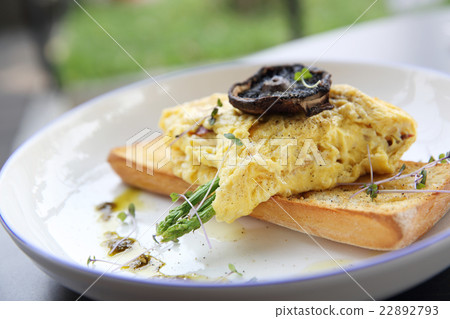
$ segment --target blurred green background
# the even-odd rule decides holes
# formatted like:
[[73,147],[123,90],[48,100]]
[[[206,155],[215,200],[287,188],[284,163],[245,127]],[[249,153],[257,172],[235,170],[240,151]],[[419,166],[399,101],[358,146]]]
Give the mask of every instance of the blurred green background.
[[[80,1],[81,5],[145,68],[151,70],[168,70],[178,67],[190,66],[202,63],[216,62],[234,58],[288,41],[298,36],[305,36],[351,24],[374,0],[305,0],[297,1],[292,8],[292,1],[262,0],[141,0],[123,1]],[[138,66],[79,8],[74,6],[68,12],[51,44],[51,55],[56,64],[63,87],[74,83],[92,79],[99,79],[122,74],[141,72]],[[364,21],[389,15],[384,1],[378,1],[360,21]],[[296,21],[291,20],[297,15]]]

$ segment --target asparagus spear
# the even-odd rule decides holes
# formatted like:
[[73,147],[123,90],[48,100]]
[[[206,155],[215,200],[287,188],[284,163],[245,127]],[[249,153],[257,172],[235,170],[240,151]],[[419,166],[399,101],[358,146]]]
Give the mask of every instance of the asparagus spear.
[[[197,218],[185,219],[191,209],[189,202],[185,202],[174,209],[170,210],[169,214],[164,221],[157,225],[156,234],[158,236],[163,236],[163,241],[168,241],[173,239],[164,240],[165,236],[163,234],[171,227],[177,225],[189,225],[189,227],[185,226],[181,226],[184,230],[183,234],[200,227],[200,224]],[[198,204],[203,198],[208,196],[213,193],[219,186],[219,178],[216,178],[201,186],[189,197],[189,201],[194,205]],[[207,206],[211,206],[212,202],[211,195],[197,212],[203,212],[204,216],[208,215],[209,217],[206,221],[210,219],[215,214],[214,209],[212,216],[210,210],[206,211]],[[193,228],[196,224],[195,221],[187,222],[191,220],[197,220],[199,227]],[[211,188],[210,192],[207,195],[207,191]],[[173,229],[170,233],[172,234],[175,230]],[[175,237],[175,239],[181,236],[182,235]],[[169,237],[173,238],[173,234]]]
[[[156,235],[158,236],[162,236],[162,242],[173,241],[177,241],[178,238],[191,231],[198,229],[204,223],[210,220],[215,214],[212,204],[215,198],[214,192],[219,186],[219,180],[218,175],[225,161],[225,159],[233,144],[237,146],[244,146],[241,140],[235,137],[235,135],[231,133],[225,133],[224,137],[231,140],[230,147],[225,154],[224,158],[213,180],[199,187],[189,198],[190,203],[186,202],[176,208],[171,210],[165,220],[157,226]],[[203,198],[207,198],[198,210],[197,209],[198,216],[193,216],[189,218],[185,218],[189,213],[191,209],[191,204],[194,205],[198,204]],[[218,100],[218,106],[220,106]]]
[[[184,235],[201,227],[201,224],[198,217],[194,215],[190,218],[186,218],[180,219],[175,223],[168,227],[168,228],[165,232],[161,234],[162,238],[161,242],[176,241]],[[215,193],[213,193],[204,203],[198,211],[198,215],[203,223],[205,223],[211,219],[215,214],[212,204],[215,198]]]

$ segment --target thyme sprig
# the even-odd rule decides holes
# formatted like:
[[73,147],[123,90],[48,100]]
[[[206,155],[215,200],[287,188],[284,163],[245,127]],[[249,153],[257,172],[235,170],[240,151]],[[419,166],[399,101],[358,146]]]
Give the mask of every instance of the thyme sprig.
[[[380,193],[423,193],[427,192],[436,193],[450,193],[450,190],[423,190],[426,186],[428,174],[427,170],[439,164],[450,162],[450,151],[445,154],[440,154],[438,161],[431,155],[429,162],[420,168],[412,172],[404,174],[403,173],[406,168],[406,164],[403,164],[398,173],[391,177],[377,181],[373,181],[373,169],[371,161],[370,149],[368,147],[368,156],[370,167],[371,181],[369,184],[359,183],[347,183],[344,185],[360,185],[361,189],[349,197],[352,198],[361,193],[364,192],[369,195],[373,201]],[[404,189],[380,189],[379,185],[389,182],[411,177],[414,177],[413,184],[413,189],[406,190]]]

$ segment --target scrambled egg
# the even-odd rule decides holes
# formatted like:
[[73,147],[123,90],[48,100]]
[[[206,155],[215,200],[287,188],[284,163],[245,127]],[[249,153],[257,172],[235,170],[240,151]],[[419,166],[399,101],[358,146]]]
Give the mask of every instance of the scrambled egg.
[[[174,137],[193,128],[194,120],[208,130],[203,129],[194,134],[183,134],[172,146],[173,173],[189,183],[203,184],[213,179],[219,167],[220,186],[216,192],[216,198],[213,204],[217,220],[231,222],[242,216],[249,215],[256,206],[276,194],[286,196],[307,191],[328,189],[339,183],[354,182],[359,176],[369,172],[368,148],[370,149],[371,163],[375,173],[393,173],[397,167],[397,163],[401,156],[415,140],[416,132],[416,123],[409,115],[397,107],[375,98],[370,97],[348,85],[334,85],[330,91],[330,101],[335,108],[308,118],[303,114],[291,115],[269,115],[260,119],[255,115],[246,114],[230,106],[226,94],[217,94],[176,107],[165,110],[160,120],[160,125],[166,135]],[[219,98],[224,106],[220,107],[214,125],[209,125],[209,117]],[[231,133],[243,142],[244,146],[237,146],[223,136],[227,133]]]

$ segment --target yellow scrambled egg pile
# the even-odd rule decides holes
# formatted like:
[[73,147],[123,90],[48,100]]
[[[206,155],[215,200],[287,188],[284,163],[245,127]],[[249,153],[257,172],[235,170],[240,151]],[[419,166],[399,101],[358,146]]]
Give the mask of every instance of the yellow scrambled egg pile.
[[[249,215],[256,206],[276,194],[286,196],[307,191],[328,189],[339,183],[354,182],[359,176],[369,172],[368,147],[370,151],[374,173],[392,173],[397,167],[398,160],[415,140],[416,134],[416,123],[409,115],[397,107],[375,98],[370,97],[349,85],[333,85],[330,92],[330,102],[334,105],[333,109],[308,118],[303,113],[292,116],[284,115],[267,115],[259,119],[254,115],[246,114],[230,106],[226,94],[215,94],[200,100],[187,103],[164,111],[160,120],[160,125],[166,135],[174,137],[190,129],[191,133],[182,135],[172,146],[173,173],[188,182],[198,184],[206,183],[213,178],[219,168],[220,186],[216,193],[216,198],[213,204],[217,220],[231,222],[242,216]],[[214,125],[209,125],[209,117],[219,98],[223,104],[219,109]],[[243,142],[244,146],[237,146],[223,136],[227,133],[231,133]],[[204,127],[199,130],[195,120]]]

